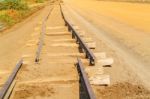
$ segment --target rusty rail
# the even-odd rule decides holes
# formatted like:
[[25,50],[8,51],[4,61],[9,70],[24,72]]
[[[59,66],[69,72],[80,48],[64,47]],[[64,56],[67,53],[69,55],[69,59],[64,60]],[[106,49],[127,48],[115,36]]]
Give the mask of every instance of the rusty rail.
[[83,50],[85,52],[86,56],[86,58],[88,58],[90,62],[91,65],[94,65],[96,61],[96,57],[95,56],[88,46],[86,45],[88,44],[84,43],[83,39],[80,37],[78,31],[76,31],[73,27],[69,22],[69,20],[68,22],[64,15],[62,8],[62,7],[60,4],[61,12],[62,16],[65,22],[65,25],[68,26],[68,30],[72,32],[72,38],[75,38],[76,40],[79,44],[79,48]]
[[85,93],[85,95],[83,99],[96,99],[96,97],[92,89],[87,76],[84,70],[83,65],[83,64],[79,58],[78,59],[77,67],[79,74],[80,80],[80,84],[82,84],[83,90]]
[[9,89],[17,74],[23,63],[23,59],[19,60],[19,61],[11,74],[8,79],[5,83],[0,91],[0,99],[4,99],[4,98],[7,93]]
[[42,23],[42,26],[41,35],[40,35],[38,47],[36,53],[35,62],[39,62],[40,56],[41,51],[44,43],[44,37],[46,30],[46,22],[48,19],[53,9],[52,7],[48,14],[44,19]]

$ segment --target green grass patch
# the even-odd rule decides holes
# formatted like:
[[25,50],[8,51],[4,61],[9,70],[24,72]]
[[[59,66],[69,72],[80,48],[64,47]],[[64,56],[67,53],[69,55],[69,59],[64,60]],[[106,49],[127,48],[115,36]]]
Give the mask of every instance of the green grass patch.
[[27,15],[29,11],[30,13],[30,10],[27,4],[28,3],[26,3],[21,0],[5,0],[1,2],[0,3],[0,22],[1,22],[7,26],[11,26],[16,23],[18,22],[23,18],[24,18],[25,15],[26,17],[26,13]]
[[15,22],[15,21],[11,16],[6,13],[1,13],[0,16],[0,22],[4,23],[6,25],[10,26],[14,24]]
[[43,0],[36,0],[36,3],[43,3],[45,1]]
[[[26,18],[32,14],[36,11],[42,8],[44,6],[39,5],[39,6],[32,7],[28,6],[29,4],[30,3],[26,1],[28,0],[5,0],[1,2],[0,3],[0,23],[4,25],[7,29],[8,28],[21,21]],[[44,0],[37,0],[35,1],[34,2],[40,3],[44,2]],[[28,3],[25,3],[26,2]]]
[[28,5],[24,2],[21,0],[5,0],[1,2],[0,5],[0,10],[14,9],[15,10],[27,10],[28,9]]
[[33,10],[18,10],[20,11],[14,10],[8,10],[2,13],[0,11],[0,22],[4,23],[7,27],[8,25],[8,27],[13,25],[19,22],[23,19],[27,17],[33,13],[35,11]]

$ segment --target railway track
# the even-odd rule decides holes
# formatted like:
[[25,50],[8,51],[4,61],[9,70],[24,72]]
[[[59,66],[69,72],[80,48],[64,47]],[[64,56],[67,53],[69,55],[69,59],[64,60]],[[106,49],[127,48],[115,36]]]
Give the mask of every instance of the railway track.
[[[8,99],[10,96],[15,85],[14,82],[15,84],[15,79],[17,75],[17,73],[18,73],[20,69],[23,64],[23,59],[20,59],[18,63],[16,65],[13,71],[6,82],[5,83],[0,91],[0,99]],[[42,23],[42,27],[40,35],[38,47],[36,53],[35,62],[38,62],[39,60],[40,54],[42,49],[44,36],[45,34],[46,22],[48,19],[53,9],[53,7],[49,12],[48,14],[44,19]]]
[[72,38],[76,39],[76,42],[79,44],[79,48],[85,52],[86,58],[87,58],[89,59],[89,63],[92,65],[94,65],[96,61],[96,58],[92,51],[90,49],[80,36],[78,32],[79,31],[76,31],[73,27],[71,23],[69,23],[69,22],[65,17],[62,10],[62,6],[60,4],[61,13],[63,18],[65,22],[65,25],[68,26],[68,30],[72,33]]
[[[86,58],[88,58],[91,65],[94,65],[96,61],[96,59],[93,53],[88,47],[86,43],[84,43],[84,42],[78,33],[65,17],[64,15],[60,5],[55,5],[60,7],[58,10],[60,10],[64,22],[68,29],[71,34],[64,32],[58,32],[55,34],[46,34],[47,30],[47,23],[49,16],[50,16],[53,9],[57,10],[58,9],[56,8],[52,8],[48,14],[44,19],[42,23],[42,27],[41,31],[38,45],[35,58],[35,62],[40,62],[40,65],[38,64],[34,64],[33,69],[37,70],[38,69],[39,71],[43,69],[46,73],[46,69],[50,69],[54,70],[51,74],[52,76],[50,77],[47,73],[45,74],[46,76],[43,77],[44,73],[34,77],[35,80],[33,80],[32,76],[31,77],[32,80],[30,80],[27,76],[29,76],[30,78],[30,72],[32,72],[31,74],[35,72],[37,72],[32,70],[32,65],[30,64],[29,70],[31,67],[31,71],[22,71],[24,72],[21,74],[26,76],[24,78],[21,78],[21,83],[17,85],[19,86],[23,82],[23,86],[28,86],[23,90],[26,90],[30,89],[27,83],[27,85],[24,85],[26,82],[32,82],[34,87],[35,84],[34,83],[42,84],[39,82],[43,82],[42,80],[38,81],[37,80],[38,77],[41,79],[40,77],[46,78],[44,77],[48,76],[49,79],[54,75],[54,77],[55,78],[51,81],[47,80],[46,81],[44,80],[44,82],[49,82],[49,86],[54,86],[55,89],[60,85],[62,88],[62,84],[64,84],[64,86],[70,86],[65,88],[65,90],[73,90],[73,91],[72,91],[76,96],[75,99],[77,98],[77,97],[81,99],[96,99],[96,97],[89,82],[88,78],[84,70],[84,67],[81,60],[77,57],[80,57],[80,55],[76,54],[77,55],[72,54],[72,51],[65,56],[64,52],[62,56],[60,56],[56,57],[57,61],[55,62],[57,63],[56,65],[54,61],[55,57],[50,54],[50,56],[52,56],[49,61],[45,60],[42,58],[49,54],[48,53],[44,54],[43,55],[42,50],[48,50],[48,52],[51,52],[52,48],[48,49],[49,47],[46,43],[45,45],[47,38],[52,41],[50,38],[55,38],[52,36],[57,36],[57,38],[62,38],[61,35],[72,35],[73,39],[74,37],[76,41],[79,45],[79,48],[83,50],[85,53]],[[18,98],[19,96],[17,95],[23,94],[21,88],[20,90],[18,86],[18,90],[20,91],[20,94],[14,95],[16,94],[15,91],[17,90],[17,86],[16,83],[15,79],[22,65],[25,65],[22,59],[17,63],[17,64],[14,70],[4,85],[0,91],[0,99],[8,99],[13,93],[13,99],[20,99]],[[63,70],[63,72],[67,72],[68,73],[64,75],[64,78],[59,78],[62,76],[60,75]],[[41,66],[45,66],[45,63],[47,66],[48,62],[50,66],[52,65],[54,67],[47,67],[48,68],[43,67],[43,68]],[[56,75],[55,73],[55,76],[54,73],[53,72],[57,72],[60,70],[58,69],[62,70],[58,73],[58,79]],[[56,43],[55,45],[50,45],[55,48],[59,48],[59,43],[57,47]],[[63,28],[60,26],[56,26],[58,27],[52,27],[54,31],[55,29],[59,28]],[[69,75],[67,74],[70,74],[70,67],[72,72],[76,74]],[[63,48],[67,47],[66,46],[65,44],[63,45],[61,41],[60,45],[64,47]],[[54,68],[56,67],[54,65],[58,66],[58,64],[60,61],[60,67],[59,67]],[[63,49],[60,49],[55,55],[62,51]],[[47,35],[51,35],[49,39],[48,37],[44,38]],[[61,65],[68,66],[68,67],[61,68],[63,67]],[[71,41],[70,39],[66,40],[66,39],[63,41]],[[65,57],[66,59],[66,64],[64,61]],[[50,83],[54,83],[52,82],[56,83],[51,85],[50,84]],[[44,87],[42,87],[45,92],[47,88],[44,90]],[[76,90],[71,89],[74,88],[74,85]],[[78,74],[75,73],[77,70],[78,72]],[[57,92],[52,92],[53,94],[58,92],[56,91]],[[71,36],[65,36],[69,38]],[[73,58],[70,57],[70,56],[67,55],[71,55]],[[71,60],[67,60],[67,59],[71,58]],[[76,66],[74,66],[74,63],[76,63]],[[17,82],[19,82],[19,79],[17,79]],[[73,92],[78,90],[79,92]],[[71,98],[73,96],[67,96]],[[57,87],[55,87],[55,84],[56,84]],[[74,76],[78,76],[78,77],[74,77]],[[54,97],[51,99],[55,99]],[[73,47],[68,46],[71,48]],[[38,60],[42,59],[41,61]],[[60,96],[63,95],[62,93]],[[60,34],[59,35],[59,36],[56,35]],[[55,80],[56,78],[57,78],[57,80]],[[81,88],[81,89],[79,88],[80,86]],[[70,89],[66,89],[66,88],[68,88]],[[59,96],[58,93],[57,96]],[[58,99],[58,98],[59,97],[55,98]],[[45,41],[43,40],[46,39]],[[70,61],[72,60],[73,62]],[[31,91],[33,90],[28,90]],[[80,93],[85,93],[83,94]],[[69,80],[68,78],[69,76]],[[67,81],[66,79],[67,77]],[[65,82],[66,80],[66,84]],[[58,82],[58,86],[57,84]]]
[[76,63],[77,67],[79,73],[80,79],[81,90],[82,89],[84,93],[82,94],[81,95],[81,99],[96,99],[96,97],[91,87],[89,80],[83,67],[83,64],[81,60],[79,59],[78,58],[78,62],[77,65]]
[[6,82],[5,83],[1,90],[0,91],[0,99],[8,99],[13,89],[14,85],[12,84],[16,83],[14,81],[17,74],[23,63],[23,61],[24,60],[20,59],[13,71]]
[[44,19],[42,23],[41,35],[40,33],[41,37],[40,35],[38,47],[36,53],[35,62],[39,62],[39,59],[42,48],[44,41],[43,42],[44,38],[44,37],[46,30],[46,22],[48,19],[53,9],[53,7],[48,14]]

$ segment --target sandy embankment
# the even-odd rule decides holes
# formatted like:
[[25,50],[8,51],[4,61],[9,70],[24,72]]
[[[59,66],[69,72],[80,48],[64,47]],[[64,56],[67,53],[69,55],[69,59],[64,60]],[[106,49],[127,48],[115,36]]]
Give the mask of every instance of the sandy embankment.
[[[150,31],[148,27],[150,26],[149,21],[149,15],[150,5],[146,4],[131,3],[115,2],[108,2],[93,0],[64,0],[70,15],[76,22],[79,26],[87,32],[87,35],[94,37],[96,42],[97,42],[97,46],[95,51],[102,51],[106,52],[108,56],[113,57],[115,61],[112,67],[110,68],[105,68],[105,69],[109,75],[110,74],[111,78],[111,82],[112,86],[102,89],[98,87],[95,87],[97,91],[96,90],[96,94],[99,96],[103,95],[104,99],[108,99],[114,97],[114,99],[118,98],[121,99],[126,97],[129,98],[137,97],[140,98],[144,98],[149,97],[149,92],[146,91],[148,87],[149,83],[149,75],[150,77],[149,70],[149,65],[150,49],[150,44],[149,46],[150,38],[149,40],[150,35],[149,33]],[[140,85],[142,84],[146,87],[145,89]],[[120,93],[116,90],[121,90],[121,92]],[[146,84],[144,83],[145,84],[141,83],[146,81]],[[139,80],[140,77],[140,82]]]

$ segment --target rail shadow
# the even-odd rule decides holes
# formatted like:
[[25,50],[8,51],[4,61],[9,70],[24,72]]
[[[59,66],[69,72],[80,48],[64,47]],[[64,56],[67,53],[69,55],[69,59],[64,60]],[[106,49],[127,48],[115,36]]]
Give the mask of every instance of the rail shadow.
[[83,80],[80,76],[79,79],[79,94],[80,92],[79,96],[80,94],[79,99],[89,99],[87,93],[86,92],[85,85],[81,82],[83,82]]

